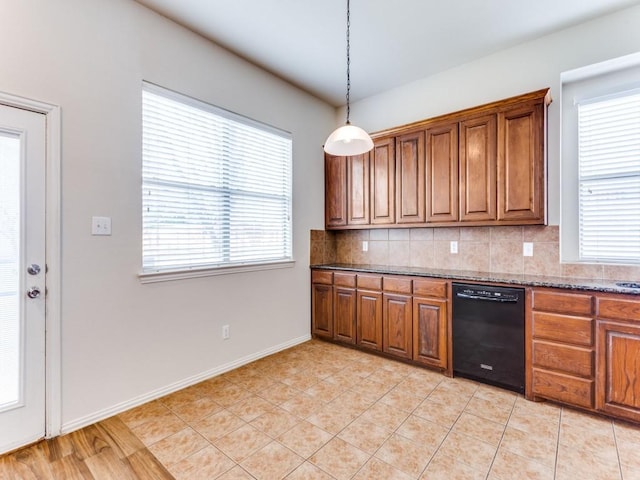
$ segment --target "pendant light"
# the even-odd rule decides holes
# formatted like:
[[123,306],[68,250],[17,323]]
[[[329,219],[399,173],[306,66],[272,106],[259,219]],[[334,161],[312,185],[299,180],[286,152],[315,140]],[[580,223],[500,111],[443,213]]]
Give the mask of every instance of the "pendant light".
[[335,130],[327,139],[324,146],[324,151],[329,154],[337,156],[346,156],[363,154],[369,151],[373,148],[373,142],[369,135],[361,128],[350,124],[350,116],[350,0],[347,0],[347,76],[346,107],[347,111],[346,124]]

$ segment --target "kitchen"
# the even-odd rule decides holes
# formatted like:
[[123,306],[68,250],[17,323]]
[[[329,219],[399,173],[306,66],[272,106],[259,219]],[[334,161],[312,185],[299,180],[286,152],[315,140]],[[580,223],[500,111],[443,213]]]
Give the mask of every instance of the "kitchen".
[[[436,257],[452,270],[468,263],[476,270],[503,271],[506,263],[510,273],[604,279],[638,279],[638,266],[570,266],[559,263],[560,213],[560,73],[638,52],[638,5],[521,44],[353,104],[353,121],[370,133],[549,87],[553,98],[548,115],[548,226],[415,229],[375,229],[331,234],[324,231],[324,168],[320,146],[337,122],[336,109],[133,1],[70,1],[2,3],[2,43],[11,47],[6,53],[0,90],[62,106],[61,232],[60,293],[58,330],[61,340],[58,349],[59,390],[51,401],[58,414],[58,432],[71,432],[184,387],[310,339],[309,263],[315,263],[322,244],[322,263],[362,263],[434,267]],[[139,282],[141,231],[140,88],[144,79],[289,131],[296,138],[293,159],[293,248],[297,264],[290,268],[150,284]],[[113,235],[105,237],[90,236],[90,222],[93,215],[113,218]],[[522,242],[533,243],[533,257],[522,257]],[[230,325],[230,340],[221,339],[222,325]],[[458,241],[458,255],[449,253],[451,241]],[[362,252],[361,241],[369,241],[369,252]]]

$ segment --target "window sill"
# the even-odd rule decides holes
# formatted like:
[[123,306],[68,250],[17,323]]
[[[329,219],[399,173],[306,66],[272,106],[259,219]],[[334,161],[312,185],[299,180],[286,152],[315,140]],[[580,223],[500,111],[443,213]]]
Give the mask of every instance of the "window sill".
[[143,272],[138,274],[141,283],[145,284],[186,279],[232,274],[256,271],[291,268],[295,265],[295,260],[277,261],[276,262],[253,264],[208,268],[176,270],[153,272]]

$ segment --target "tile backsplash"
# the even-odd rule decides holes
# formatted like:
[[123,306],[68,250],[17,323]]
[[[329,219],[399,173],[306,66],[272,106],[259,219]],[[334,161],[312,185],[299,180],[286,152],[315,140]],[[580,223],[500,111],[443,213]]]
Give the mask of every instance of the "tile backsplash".
[[[496,227],[466,227],[356,230],[335,231],[311,230],[310,239],[311,264],[344,263],[402,266],[488,272],[598,279],[640,280],[640,266],[561,264],[559,260],[559,226],[501,226]],[[533,256],[523,257],[523,242],[533,243]],[[451,241],[457,242],[458,254],[451,253]],[[364,252],[362,246],[363,241],[368,242],[368,251]]]

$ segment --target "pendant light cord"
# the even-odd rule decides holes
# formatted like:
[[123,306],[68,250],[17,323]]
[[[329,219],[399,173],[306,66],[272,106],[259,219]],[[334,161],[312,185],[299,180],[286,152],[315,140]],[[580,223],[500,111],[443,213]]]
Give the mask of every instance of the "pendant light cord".
[[347,82],[346,99],[347,115],[346,124],[350,124],[350,89],[351,85],[350,80],[350,0],[347,0],[347,30],[346,34],[347,54]]

